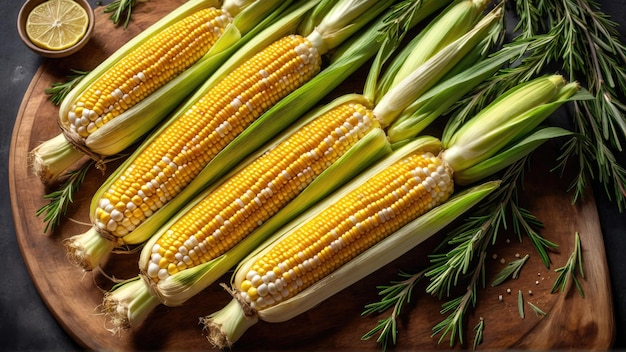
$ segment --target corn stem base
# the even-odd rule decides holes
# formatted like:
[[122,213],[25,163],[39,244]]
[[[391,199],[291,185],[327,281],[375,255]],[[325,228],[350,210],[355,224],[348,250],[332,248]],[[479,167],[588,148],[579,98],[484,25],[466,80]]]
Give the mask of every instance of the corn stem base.
[[150,292],[145,281],[140,278],[134,278],[124,283],[112,291],[105,294],[101,308],[102,312],[106,315],[108,321],[113,327],[109,329],[114,333],[137,326],[146,319],[150,312],[161,303],[159,299],[153,296]]
[[102,237],[93,227],[83,234],[73,236],[64,240],[63,243],[66,249],[68,258],[70,262],[86,271],[90,271],[99,266],[113,250],[115,246],[115,243],[103,237]]
[[33,172],[40,180],[44,185],[50,185],[59,182],[72,166],[86,155],[77,149],[67,140],[63,134],[59,134],[53,138],[49,139],[33,149],[29,154],[29,161],[30,167]]
[[244,334],[247,329],[257,323],[259,317],[255,314],[250,316],[246,315],[244,308],[238,299],[233,298],[224,308],[208,316],[200,318],[200,323],[204,325],[204,329],[208,332],[207,338],[212,345],[221,349],[229,348]]

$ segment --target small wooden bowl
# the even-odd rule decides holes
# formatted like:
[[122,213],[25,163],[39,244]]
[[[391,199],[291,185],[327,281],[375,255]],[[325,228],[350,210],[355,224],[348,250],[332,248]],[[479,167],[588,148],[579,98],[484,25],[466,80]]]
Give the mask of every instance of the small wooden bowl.
[[85,9],[87,13],[89,22],[85,34],[81,40],[71,47],[61,50],[47,50],[36,45],[31,42],[26,33],[25,27],[29,13],[38,5],[49,0],[27,0],[20,10],[17,20],[17,27],[19,36],[26,46],[34,52],[42,56],[50,58],[60,58],[68,56],[80,50],[89,40],[93,32],[95,21],[95,15],[93,10],[87,0],[73,0]]

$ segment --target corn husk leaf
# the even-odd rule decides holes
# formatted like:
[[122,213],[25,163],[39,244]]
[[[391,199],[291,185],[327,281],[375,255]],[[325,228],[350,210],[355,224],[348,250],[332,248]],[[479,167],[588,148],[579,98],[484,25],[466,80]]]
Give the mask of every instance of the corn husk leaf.
[[402,79],[397,85],[391,87],[375,106],[374,113],[385,128],[395,121],[404,109],[412,103],[422,94],[432,87],[450,71],[463,57],[471,52],[473,48],[481,42],[501,15],[501,8],[497,8],[488,14],[470,31],[442,49],[420,66]]
[[335,2],[334,6],[325,14],[317,26],[315,27],[314,32],[318,32],[321,34],[327,49],[332,49],[338,46],[355,33],[369,23],[392,4],[394,0],[341,0]]
[[503,94],[464,125],[447,141],[443,141],[445,149],[444,158],[457,173],[492,156],[508,144],[525,136],[536,127],[559,107],[571,98],[576,99],[583,98],[583,94],[574,95],[580,88],[576,82],[567,84],[560,75],[552,75],[538,78],[532,81],[521,84]]
[[455,173],[455,183],[462,185],[466,185],[476,182],[492,175],[519,160],[533,151],[545,142],[549,140],[573,134],[571,131],[556,127],[545,127],[537,130],[513,145],[509,146],[502,152],[491,157],[464,170]]
[[377,86],[371,89],[377,92],[371,96],[366,94],[373,101],[378,102],[382,96],[420,66],[436,53],[472,29],[480,18],[489,0],[474,1],[470,0],[454,1],[438,15],[416,36],[412,39],[394,59],[386,70]]
[[[526,47],[521,47],[514,50],[506,49],[478,62],[462,71],[453,75],[439,83],[407,107],[393,124],[387,130],[391,143],[395,144],[417,135],[433,122],[439,116],[444,113],[460,98],[493,74],[506,63],[511,61],[524,53]],[[475,49],[481,50],[480,46]]]

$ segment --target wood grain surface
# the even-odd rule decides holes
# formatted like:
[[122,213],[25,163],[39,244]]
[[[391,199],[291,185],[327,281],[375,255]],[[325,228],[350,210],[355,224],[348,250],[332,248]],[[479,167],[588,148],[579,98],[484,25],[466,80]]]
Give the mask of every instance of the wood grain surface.
[[[113,280],[134,277],[137,272],[137,253],[114,253],[99,271],[84,273],[67,260],[62,240],[89,229],[88,208],[92,195],[116,165],[110,163],[105,174],[93,169],[67,213],[67,218],[54,233],[45,233],[43,220],[35,216],[35,211],[46,203],[42,196],[51,191],[42,185],[28,168],[27,153],[41,142],[59,133],[57,122],[58,108],[49,101],[43,91],[53,83],[63,81],[71,69],[90,70],[125,42],[183,1],[138,4],[128,30],[114,27],[100,7],[96,9],[97,19],[94,36],[88,45],[76,55],[63,59],[45,61],[34,77],[21,103],[11,143],[9,172],[10,194],[18,242],[33,282],[52,313],[67,332],[85,348],[96,350],[194,350],[211,348],[197,319],[220,308],[231,299],[218,285],[213,285],[181,307],[158,306],[143,324],[115,335],[107,330],[107,320],[97,310],[105,291],[113,287]],[[502,257],[507,263],[520,255],[531,255],[517,280],[510,280],[499,286],[481,289],[475,309],[467,314],[464,345],[454,347],[470,347],[474,334],[472,329],[480,319],[485,319],[484,339],[479,349],[606,349],[611,347],[615,332],[610,287],[602,234],[592,193],[588,193],[584,201],[574,206],[566,190],[566,182],[548,172],[557,151],[548,143],[542,153],[536,155],[522,195],[522,204],[536,214],[544,224],[542,235],[561,246],[551,256],[551,268],[545,267],[528,239],[502,233],[488,255],[487,284],[506,265],[499,262]],[[398,269],[414,272],[425,268],[429,251],[444,235],[440,234],[313,309],[288,322],[273,324],[261,322],[251,328],[235,346],[235,350],[282,350],[305,349],[322,350],[337,349],[380,350],[375,340],[362,341],[361,337],[386,315],[360,317],[364,305],[378,300],[376,287],[397,279]],[[438,344],[439,335],[432,337],[432,327],[444,318],[440,311],[443,300],[425,294],[424,286],[417,286],[410,302],[405,308],[398,325],[398,349],[449,349],[448,339]],[[573,249],[575,232],[580,232],[586,278],[581,282],[586,295],[583,299],[573,289],[563,293],[550,294],[556,276],[554,269],[563,266]],[[532,303],[546,312],[546,316],[536,316],[527,304],[525,318],[520,317],[517,306],[519,289],[523,292],[525,301]]]

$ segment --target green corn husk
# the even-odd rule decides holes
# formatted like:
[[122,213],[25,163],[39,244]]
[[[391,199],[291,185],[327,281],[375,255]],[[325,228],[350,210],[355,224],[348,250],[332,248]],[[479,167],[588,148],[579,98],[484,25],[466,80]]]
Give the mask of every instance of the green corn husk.
[[502,9],[496,8],[485,16],[466,34],[455,40],[404,77],[395,85],[389,88],[377,103],[374,112],[384,129],[393,123],[401,114],[404,109],[412,104],[418,97],[426,92],[444,77],[468,54],[483,40],[500,17]]
[[[444,156],[455,171],[455,178],[463,179],[464,183],[474,181],[466,175],[462,172],[496,155],[502,148],[528,134],[559,107],[564,103],[573,99],[584,99],[584,94],[573,96],[581,89],[576,82],[566,83],[561,75],[553,75],[538,78],[520,85],[506,92],[466,123],[448,139],[443,140],[445,149]],[[510,165],[501,160],[501,168]],[[477,172],[475,167],[472,172]]]
[[[64,99],[59,109],[59,124],[64,133],[40,144],[29,153],[29,163],[33,171],[44,184],[52,184],[58,181],[69,169],[86,155],[102,163],[105,158],[110,157],[123,151],[147,133],[159,123],[188,95],[215,71],[236,49],[256,35],[261,29],[269,25],[290,2],[273,0],[265,1],[249,0],[237,2],[227,1],[223,5],[231,11],[238,12],[232,24],[228,25],[223,33],[211,49],[191,67],[151,94],[142,101],[100,128],[86,139],[68,131],[67,113],[79,95],[103,73],[135,48],[147,41],[151,36],[191,13],[204,8],[219,6],[219,2],[210,0],[191,0],[176,9],[129,41],[84,77],[79,84],[72,89]],[[65,141],[58,136],[64,136]]]
[[455,175],[455,181],[459,184],[470,184],[494,174],[507,166],[512,164],[530,153],[546,141],[574,134],[570,131],[556,127],[544,127],[536,130],[529,135],[513,145],[509,146],[505,151],[495,156],[478,163],[460,172]]
[[[470,54],[469,59],[470,66],[457,72],[451,72],[447,77],[405,109],[397,119],[387,128],[387,133],[392,144],[397,145],[418,135],[438,117],[445,112],[463,96],[492,75],[505,64],[523,55],[528,46],[522,46],[515,48],[504,48],[485,59],[475,61]],[[476,55],[481,49],[480,44],[472,54]]]
[[[392,87],[397,85],[407,76],[431,58],[432,54],[438,52],[474,27],[483,14],[485,8],[491,0],[461,1],[457,0],[426,26],[424,30],[409,42],[390,64],[374,89],[376,93],[365,94],[372,98],[374,102],[379,103],[380,98]],[[424,40],[423,36],[429,36],[428,40]]]

